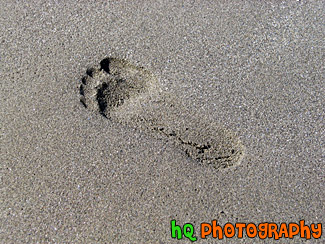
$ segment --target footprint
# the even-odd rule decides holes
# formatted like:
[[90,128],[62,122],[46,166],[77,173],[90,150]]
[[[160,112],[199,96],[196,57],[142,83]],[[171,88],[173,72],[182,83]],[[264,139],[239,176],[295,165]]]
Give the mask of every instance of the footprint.
[[200,115],[188,109],[172,94],[161,91],[158,80],[154,75],[145,69],[134,65],[125,60],[114,58],[104,58],[98,66],[88,69],[80,87],[81,102],[88,109],[104,116],[114,122],[125,124],[149,132],[152,136],[160,138],[163,137],[173,142],[177,147],[181,149],[191,158],[204,165],[209,165],[217,169],[221,168],[225,168],[239,164],[244,154],[244,147],[237,137],[231,132],[209,120],[205,119]]

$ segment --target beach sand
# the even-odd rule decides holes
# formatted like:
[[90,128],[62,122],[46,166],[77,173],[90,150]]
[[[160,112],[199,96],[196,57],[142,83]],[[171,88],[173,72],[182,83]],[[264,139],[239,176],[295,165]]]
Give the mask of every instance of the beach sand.
[[[0,49],[0,102],[1,222],[0,243],[177,243],[171,236],[171,220],[175,219],[178,225],[193,223],[198,243],[274,243],[274,239],[252,239],[248,237],[218,240],[211,237],[200,239],[200,223],[216,220],[221,224],[273,222],[279,224],[305,220],[307,224],[324,223],[325,215],[324,96],[324,1],[213,1],[184,2],[166,1],[99,1],[57,2],[31,1],[27,3],[2,1],[0,15],[1,42]],[[128,83],[131,77],[145,82],[135,89],[132,82],[120,87],[119,78],[113,78],[119,99],[109,97],[114,112],[102,112],[95,106],[83,106],[81,90],[83,77],[91,75],[91,69],[107,58],[122,60],[115,68]],[[325,238],[306,240],[297,236],[293,239],[281,238],[280,243],[321,243]],[[98,97],[98,88],[85,87],[89,102],[88,90]],[[105,97],[117,94],[104,88]],[[217,159],[226,155],[231,158],[224,161]],[[101,73],[109,80],[107,72],[102,68]],[[191,243],[184,236],[180,243]],[[159,133],[162,125],[167,133]],[[122,96],[123,104],[116,106]],[[230,157],[230,152],[236,152],[236,156]],[[102,79],[95,78],[103,86]]]

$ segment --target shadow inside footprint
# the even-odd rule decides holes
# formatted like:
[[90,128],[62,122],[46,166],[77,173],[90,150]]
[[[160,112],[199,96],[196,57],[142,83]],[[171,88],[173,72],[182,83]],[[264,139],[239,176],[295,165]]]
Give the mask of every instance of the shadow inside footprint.
[[132,64],[125,60],[114,58],[105,58],[98,65],[87,70],[85,75],[82,79],[80,90],[81,102],[88,109],[98,113],[113,121],[141,129],[151,133],[154,136],[162,136],[173,142],[191,158],[204,165],[210,165],[216,169],[228,167],[239,164],[243,156],[244,148],[238,138],[229,131],[205,119],[186,108],[181,102],[177,102],[177,98],[169,94],[160,92],[160,88],[157,78],[151,73],[143,68]]

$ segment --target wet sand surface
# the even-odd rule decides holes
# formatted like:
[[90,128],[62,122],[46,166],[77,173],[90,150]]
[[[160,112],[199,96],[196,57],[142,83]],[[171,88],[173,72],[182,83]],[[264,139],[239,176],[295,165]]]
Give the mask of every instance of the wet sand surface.
[[[285,3],[277,1],[262,2],[258,1],[179,2],[151,1],[136,2],[116,1],[90,3],[85,1],[63,3],[30,1],[26,3],[3,1],[0,16],[1,43],[0,94],[1,229],[0,238],[2,243],[72,242],[79,243],[175,243],[170,231],[170,220],[175,219],[178,224],[193,223],[198,243],[228,242],[233,243],[274,243],[273,239],[262,240],[249,238],[216,240],[209,236],[206,240],[199,239],[200,223],[216,219],[219,224],[232,223],[293,222],[324,223],[325,211],[324,97],[324,2],[289,1]],[[89,75],[89,71],[107,57],[113,57],[139,67],[154,76],[157,87],[128,93],[119,85],[114,86],[122,91],[123,105],[118,107],[115,100],[109,97],[116,109],[112,118],[82,104],[80,90],[83,77]],[[209,162],[234,146],[241,154],[230,162],[214,168]],[[281,238],[281,243],[322,243],[322,240],[296,238],[292,239]],[[156,124],[143,122],[143,118],[165,126],[167,135],[157,133]],[[210,152],[207,144],[217,149],[216,153]],[[185,238],[180,243],[191,242]],[[106,98],[109,91],[103,90]]]

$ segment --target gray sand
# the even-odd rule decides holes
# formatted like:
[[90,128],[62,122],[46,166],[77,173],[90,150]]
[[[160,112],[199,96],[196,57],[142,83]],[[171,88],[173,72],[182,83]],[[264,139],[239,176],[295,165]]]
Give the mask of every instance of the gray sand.
[[[175,243],[170,234],[170,221],[175,218],[178,224],[193,223],[198,237],[200,222],[210,222],[216,218],[221,225],[227,223],[298,222],[304,218],[307,224],[325,222],[325,209],[324,96],[324,1],[268,1],[205,1],[180,3],[160,1],[113,1],[106,3],[83,1],[64,3],[29,1],[30,4],[2,0],[0,14],[1,45],[0,122],[1,202],[0,243],[72,242],[77,243]],[[142,67],[156,77],[159,91],[155,96],[155,89],[147,94],[165,101],[161,93],[173,97],[157,109],[150,99],[133,107],[117,108],[117,120],[106,118],[99,113],[83,106],[80,100],[80,84],[88,69],[108,57],[114,57],[128,61],[138,67]],[[230,167],[216,169],[195,159],[169,137],[156,136],[138,121],[127,118],[128,112],[141,111],[141,117],[159,118],[168,127],[184,128],[189,125],[195,133],[190,135],[195,139],[211,138],[230,148],[238,141],[243,146],[244,156]],[[206,240],[198,239],[197,243],[255,243],[263,241],[246,237],[242,239]],[[324,240],[306,240],[296,237],[292,240],[281,238],[280,243],[320,243]],[[174,102],[175,109],[168,109],[167,105]],[[228,131],[232,140],[226,140]],[[263,242],[274,243],[273,238]],[[177,133],[185,133],[181,128]],[[190,242],[186,238],[181,243]]]

